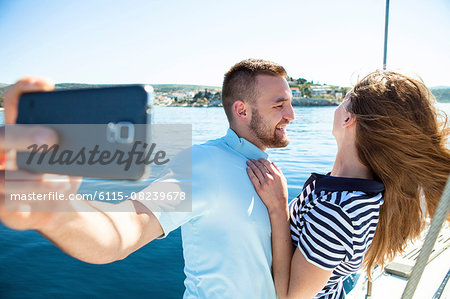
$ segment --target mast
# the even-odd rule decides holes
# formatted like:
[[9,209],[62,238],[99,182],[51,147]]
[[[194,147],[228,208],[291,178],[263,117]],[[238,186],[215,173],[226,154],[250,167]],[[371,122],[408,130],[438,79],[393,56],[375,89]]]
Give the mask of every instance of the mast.
[[384,43],[384,47],[383,66],[383,70],[386,70],[387,49],[388,34],[388,30],[389,12],[389,4],[390,0],[386,0],[386,5],[385,24],[385,28]]

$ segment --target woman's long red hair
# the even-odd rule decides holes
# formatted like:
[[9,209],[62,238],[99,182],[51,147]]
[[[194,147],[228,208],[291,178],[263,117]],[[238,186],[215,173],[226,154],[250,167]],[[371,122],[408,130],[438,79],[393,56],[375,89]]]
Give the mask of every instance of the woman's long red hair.
[[427,216],[433,216],[448,177],[450,173],[450,152],[446,145],[449,132],[446,115],[440,115],[434,106],[435,100],[429,89],[421,81],[390,71],[376,71],[363,78],[350,93],[348,110],[355,115],[357,120],[356,135],[356,145],[359,158],[385,185],[384,202],[380,210],[379,223],[372,243],[365,256],[364,263],[369,274],[376,264],[383,265],[404,250],[407,241],[417,238],[422,230]]

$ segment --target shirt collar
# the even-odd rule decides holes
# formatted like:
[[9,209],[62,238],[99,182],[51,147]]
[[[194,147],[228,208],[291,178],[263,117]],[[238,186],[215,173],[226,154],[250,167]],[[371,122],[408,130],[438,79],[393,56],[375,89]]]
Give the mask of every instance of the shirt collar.
[[384,184],[380,182],[373,180],[357,178],[351,178],[330,176],[329,174],[325,175],[314,173],[311,175],[316,178],[315,190],[318,194],[322,191],[328,191],[333,192],[338,191],[361,191],[367,193],[381,193],[384,189]]
[[227,145],[235,150],[250,160],[256,160],[261,158],[268,159],[268,154],[266,153],[250,142],[243,138],[239,138],[237,134],[233,130],[229,128],[226,135],[223,138],[223,139]]

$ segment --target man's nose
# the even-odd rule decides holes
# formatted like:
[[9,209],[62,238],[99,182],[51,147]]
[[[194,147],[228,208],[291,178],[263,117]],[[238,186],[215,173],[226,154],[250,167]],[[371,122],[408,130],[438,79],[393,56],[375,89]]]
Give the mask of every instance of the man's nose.
[[284,114],[284,118],[290,121],[294,120],[295,118],[295,114],[292,104],[289,104],[287,107],[287,108]]

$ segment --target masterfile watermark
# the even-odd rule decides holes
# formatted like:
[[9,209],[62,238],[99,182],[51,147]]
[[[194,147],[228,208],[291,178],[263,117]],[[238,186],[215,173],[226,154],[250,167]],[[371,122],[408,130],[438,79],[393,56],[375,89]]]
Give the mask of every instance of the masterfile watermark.
[[165,192],[146,191],[132,192],[124,192],[96,191],[93,193],[67,193],[55,191],[51,191],[43,193],[32,192],[30,193],[11,193],[9,196],[9,200],[14,201],[76,201],[74,200],[83,201],[81,200],[90,201],[120,201],[128,199],[140,201],[175,201],[179,200],[182,201],[186,200],[186,192],[177,192],[173,191]]
[[61,150],[61,147],[57,144],[50,146],[46,144],[41,145],[33,144],[27,147],[30,151],[28,158],[25,163],[28,165],[32,164],[35,157],[37,165],[41,165],[47,154],[50,156],[48,161],[49,165],[53,165],[57,164],[62,165],[71,165],[76,163],[78,165],[93,165],[97,164],[102,165],[107,165],[112,163],[116,163],[119,165],[124,165],[124,170],[129,170],[131,165],[133,162],[138,165],[144,164],[149,165],[153,163],[156,165],[163,165],[169,162],[171,160],[166,157],[166,152],[163,150],[155,151],[156,143],[149,144],[135,141],[130,151],[124,151],[117,149],[113,152],[106,150],[100,150],[100,145],[95,145],[93,149],[90,150],[83,146],[78,152],[68,149]]
[[[70,212],[74,206],[83,201],[94,204],[97,202],[110,203],[111,211],[129,212],[135,209],[133,204],[118,204],[127,200],[140,202],[154,212],[187,212],[192,210],[192,126],[179,124],[127,124],[127,131],[118,133],[112,138],[107,124],[88,125],[84,124],[40,124],[54,130],[59,137],[56,144],[44,144],[32,141],[23,147],[24,151],[16,153],[8,165],[15,164],[5,169],[5,208],[11,211],[27,206],[26,210],[45,212],[52,211]],[[14,141],[13,130],[8,130],[11,125],[5,125],[5,142],[7,148],[14,148],[7,143]],[[97,210],[83,204],[76,207],[80,212]],[[82,177],[81,186],[79,181],[78,177]]]

